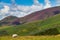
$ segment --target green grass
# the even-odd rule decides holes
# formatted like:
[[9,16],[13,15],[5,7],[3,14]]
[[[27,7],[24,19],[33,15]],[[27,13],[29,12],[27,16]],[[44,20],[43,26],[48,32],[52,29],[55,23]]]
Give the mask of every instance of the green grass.
[[[15,27],[13,26],[6,28],[4,28],[0,29],[0,32],[5,30],[8,35],[17,34],[21,36],[33,35],[40,32],[53,28],[57,28],[60,33],[60,14],[58,15],[56,15],[47,19],[43,20],[40,20],[28,23],[16,26]],[[3,33],[4,35],[4,32]]]
[[0,40],[60,40],[60,35],[55,35],[57,36],[19,36],[15,38],[13,38],[10,36],[2,36],[1,35]]

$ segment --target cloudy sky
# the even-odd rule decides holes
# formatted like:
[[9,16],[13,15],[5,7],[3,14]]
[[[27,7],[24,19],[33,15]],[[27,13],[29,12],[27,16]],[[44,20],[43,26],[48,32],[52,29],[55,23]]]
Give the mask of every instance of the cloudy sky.
[[19,17],[23,17],[36,11],[42,10],[53,7],[58,6],[60,6],[60,0],[0,0],[0,20],[6,17],[11,15]]

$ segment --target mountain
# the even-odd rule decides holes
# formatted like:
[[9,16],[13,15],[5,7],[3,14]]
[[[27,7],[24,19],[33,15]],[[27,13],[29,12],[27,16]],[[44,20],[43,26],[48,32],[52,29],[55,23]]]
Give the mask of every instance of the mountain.
[[13,16],[9,16],[0,21],[0,25],[16,25],[16,23],[19,24],[23,23],[21,24],[34,21],[40,20],[44,20],[55,15],[60,13],[60,6],[57,7],[54,7],[46,9],[32,13],[26,16],[20,18]]
[[56,7],[54,7],[42,10],[32,13],[24,17],[20,18],[22,22],[29,22],[37,20],[43,20],[47,18],[51,17],[59,13],[60,13],[60,6]]
[[33,22],[27,23],[20,25],[14,26],[16,27],[13,26],[5,28],[1,28],[0,31],[0,35],[8,35],[17,34],[21,36],[25,36],[29,35],[27,36],[32,35],[42,35],[40,34],[45,35],[45,34],[48,35],[53,35],[60,34],[60,14],[53,16],[44,20],[40,20]]
[[0,21],[0,25],[13,25],[14,22],[18,21],[19,23],[19,18],[15,16],[9,16],[5,18]]

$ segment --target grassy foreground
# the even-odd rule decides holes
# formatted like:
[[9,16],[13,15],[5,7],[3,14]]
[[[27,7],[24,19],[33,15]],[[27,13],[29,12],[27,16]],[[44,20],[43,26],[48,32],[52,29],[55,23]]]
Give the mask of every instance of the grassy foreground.
[[55,35],[57,36],[19,36],[15,38],[13,38],[10,36],[4,36],[0,37],[0,40],[60,40],[60,35]]

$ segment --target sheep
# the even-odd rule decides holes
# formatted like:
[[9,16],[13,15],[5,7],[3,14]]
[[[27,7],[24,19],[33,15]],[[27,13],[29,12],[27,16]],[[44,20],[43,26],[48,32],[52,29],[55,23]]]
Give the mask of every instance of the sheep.
[[12,37],[14,38],[18,36],[17,34],[13,34]]

